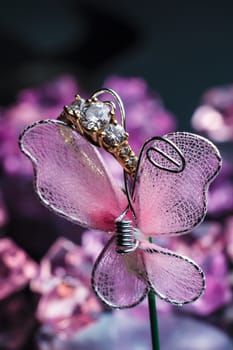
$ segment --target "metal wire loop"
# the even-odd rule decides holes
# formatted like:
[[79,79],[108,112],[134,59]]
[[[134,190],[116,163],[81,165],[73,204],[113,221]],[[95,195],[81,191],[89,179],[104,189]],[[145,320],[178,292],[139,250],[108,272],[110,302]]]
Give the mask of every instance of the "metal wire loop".
[[[154,141],[158,140],[163,141],[163,142],[168,144],[178,155],[181,161],[182,162],[179,162],[157,147],[156,146],[152,146],[146,150],[146,155],[148,160],[156,167],[162,170],[173,173],[179,173],[183,171],[185,167],[186,163],[185,159],[181,151],[172,141],[168,139],[163,137],[158,136],[153,138]],[[178,168],[172,168],[166,167],[160,164],[153,159],[151,155],[151,152],[156,152],[162,156],[167,160],[176,166]]]

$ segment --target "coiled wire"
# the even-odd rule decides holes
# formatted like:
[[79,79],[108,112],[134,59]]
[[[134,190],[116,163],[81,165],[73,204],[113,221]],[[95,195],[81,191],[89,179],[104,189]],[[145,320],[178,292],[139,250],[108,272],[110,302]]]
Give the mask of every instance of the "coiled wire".
[[124,254],[129,253],[133,251],[137,248],[139,242],[136,239],[134,235],[134,231],[131,220],[124,220],[122,221],[117,221],[115,222],[116,230],[116,252],[120,254]]

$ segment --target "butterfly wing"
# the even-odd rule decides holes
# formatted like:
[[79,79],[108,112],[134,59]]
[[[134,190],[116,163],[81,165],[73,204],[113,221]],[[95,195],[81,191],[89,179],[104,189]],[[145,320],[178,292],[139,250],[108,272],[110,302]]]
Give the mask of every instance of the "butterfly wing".
[[158,138],[151,142],[147,142],[140,155],[140,161],[137,174],[134,185],[134,203],[138,221],[138,226],[141,231],[147,235],[179,234],[188,232],[201,222],[206,212],[208,186],[218,173],[221,166],[221,158],[217,149],[211,142],[204,138],[190,133],[182,132],[177,132],[164,136],[165,140]]
[[136,266],[135,273],[162,299],[167,301],[173,304],[180,305],[186,304],[194,301],[200,297],[204,291],[205,287],[205,282],[204,273],[198,265],[190,259],[181,255],[147,242],[141,242],[137,252],[142,262]]
[[125,197],[121,190],[115,185],[113,180],[108,173],[102,160],[96,148],[76,132],[61,121],[53,120],[48,120],[35,123],[27,128],[22,134],[19,141],[21,149],[29,158],[33,163],[35,174],[35,187],[38,195],[43,204],[58,214],[68,219],[85,227],[90,227],[105,230],[114,230],[114,219],[125,209],[126,203]]
[[144,282],[136,277],[135,273],[131,270],[131,266],[137,266],[138,262],[137,261],[138,255],[134,252],[130,254],[123,255],[117,254],[115,250],[116,248],[115,237],[113,236],[103,250],[96,261],[93,269],[92,278],[92,285],[95,292],[100,299],[109,306],[113,308],[127,308],[135,306],[143,300],[147,294],[148,290]]

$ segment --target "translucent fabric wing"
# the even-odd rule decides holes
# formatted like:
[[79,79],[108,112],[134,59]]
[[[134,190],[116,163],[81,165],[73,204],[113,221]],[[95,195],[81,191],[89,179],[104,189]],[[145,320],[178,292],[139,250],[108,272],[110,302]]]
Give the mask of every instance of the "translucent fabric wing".
[[[134,203],[138,221],[138,228],[147,235],[179,234],[188,232],[201,222],[206,212],[208,186],[218,173],[221,165],[221,159],[217,148],[210,142],[202,137],[190,133],[182,132],[175,132],[163,137],[167,139],[180,150],[185,160],[184,169],[182,169],[182,158],[176,149],[160,138],[148,144],[142,151],[137,175],[134,186]],[[162,155],[167,154],[173,161],[172,161]]]
[[151,288],[159,297],[171,303],[178,305],[186,304],[194,301],[199,298],[204,291],[205,287],[205,281],[203,272],[199,266],[190,259],[168,250],[146,242],[140,244],[138,251],[144,264],[137,265],[138,274]]
[[64,217],[83,226],[95,228],[107,231],[114,229],[114,221],[121,213],[125,209],[126,201],[124,194],[114,183],[108,172],[107,172],[98,152],[88,141],[62,122],[53,120],[49,120],[36,123],[26,129],[21,136],[20,141],[20,146],[23,152],[32,160],[35,171],[35,183],[36,191],[43,204]]
[[142,301],[147,294],[148,290],[144,282],[139,279],[131,269],[131,265],[135,267],[137,256],[135,252],[127,255],[121,255],[116,253],[116,248],[115,237],[112,238],[105,247],[95,263],[92,275],[92,286],[98,297],[108,305],[114,308],[126,308],[135,306]]

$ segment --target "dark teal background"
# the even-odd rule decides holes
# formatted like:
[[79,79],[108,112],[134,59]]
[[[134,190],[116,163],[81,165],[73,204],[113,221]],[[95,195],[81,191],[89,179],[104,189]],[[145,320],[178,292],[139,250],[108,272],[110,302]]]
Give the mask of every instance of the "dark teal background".
[[54,77],[58,74],[66,72],[74,73],[82,84],[90,91],[99,87],[106,76],[110,74],[118,74],[128,76],[140,76],[146,79],[152,88],[160,93],[168,106],[180,119],[180,128],[188,129],[191,114],[198,103],[202,92],[211,86],[227,84],[233,82],[233,1],[154,1],[150,0],[138,1],[127,0],[109,1],[72,0],[62,1],[43,1],[37,2],[29,1],[17,1],[1,2],[0,21],[1,57],[0,80],[0,105],[12,102],[17,91],[22,87],[34,85]]

